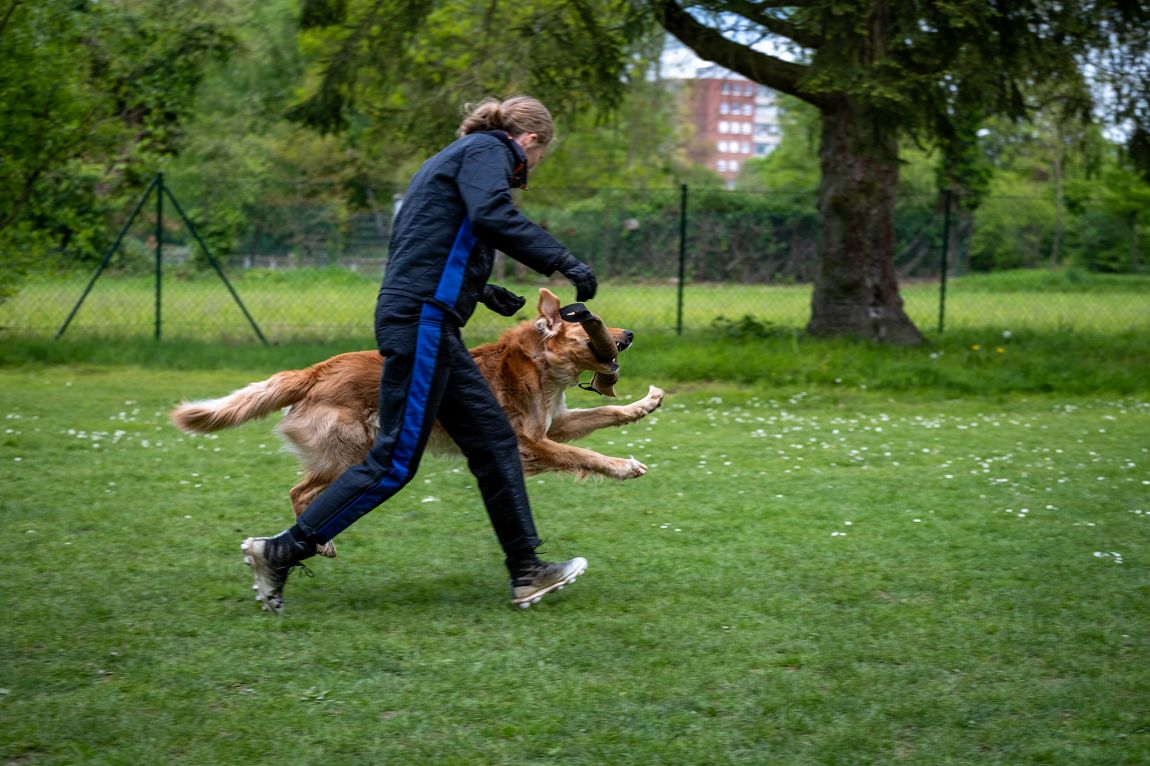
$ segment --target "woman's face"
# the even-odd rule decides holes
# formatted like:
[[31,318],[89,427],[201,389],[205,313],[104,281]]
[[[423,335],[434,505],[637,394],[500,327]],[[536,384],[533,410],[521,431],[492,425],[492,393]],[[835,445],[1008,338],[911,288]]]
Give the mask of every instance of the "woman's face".
[[527,157],[528,169],[533,170],[543,158],[547,149],[547,144],[541,143],[536,133],[523,133],[513,139],[522,147]]

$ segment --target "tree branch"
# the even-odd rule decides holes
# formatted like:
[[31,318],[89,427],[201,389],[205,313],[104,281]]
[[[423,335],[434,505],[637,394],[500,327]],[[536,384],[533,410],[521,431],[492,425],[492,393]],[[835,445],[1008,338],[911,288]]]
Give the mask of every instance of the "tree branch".
[[812,103],[817,103],[818,97],[800,89],[800,82],[809,69],[805,66],[786,61],[728,40],[715,30],[700,23],[673,0],[650,0],[656,18],[663,27],[702,58],[744,75],[753,81]]
[[789,21],[763,12],[766,8],[794,7],[796,3],[790,2],[771,3],[755,2],[748,0],[726,0],[723,4],[724,8],[764,27],[773,34],[785,37],[806,48],[817,48],[820,42],[819,38]]
[[2,21],[0,21],[0,36],[2,36],[4,31],[11,19],[18,6],[21,5],[21,0],[14,0],[5,14]]

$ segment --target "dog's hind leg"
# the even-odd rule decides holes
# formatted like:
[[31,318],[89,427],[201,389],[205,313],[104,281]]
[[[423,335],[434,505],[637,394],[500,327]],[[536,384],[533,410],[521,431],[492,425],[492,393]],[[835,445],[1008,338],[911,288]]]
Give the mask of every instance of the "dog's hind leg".
[[654,386],[650,386],[647,396],[628,405],[607,405],[594,408],[566,410],[558,414],[552,422],[547,434],[549,438],[561,442],[573,441],[601,428],[617,426],[635,422],[647,416],[661,406],[665,392]]
[[[293,513],[297,519],[316,497],[326,489],[335,478],[311,472],[307,472],[301,481],[294,486],[290,492]],[[317,554],[333,559],[336,555],[336,548],[332,540],[316,546]]]

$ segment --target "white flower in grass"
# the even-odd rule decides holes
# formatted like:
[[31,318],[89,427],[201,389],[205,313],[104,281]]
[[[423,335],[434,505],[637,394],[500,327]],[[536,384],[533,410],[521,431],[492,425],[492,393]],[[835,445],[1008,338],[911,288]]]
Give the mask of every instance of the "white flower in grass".
[[432,496],[427,496],[421,499],[421,503],[430,503],[439,502],[439,498]]

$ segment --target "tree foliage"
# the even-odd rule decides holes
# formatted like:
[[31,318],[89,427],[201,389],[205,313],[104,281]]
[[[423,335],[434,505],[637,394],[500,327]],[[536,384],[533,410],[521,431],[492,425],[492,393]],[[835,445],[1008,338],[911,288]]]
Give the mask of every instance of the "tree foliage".
[[394,141],[397,156],[405,155],[413,147],[424,152],[437,149],[459,124],[462,103],[525,91],[539,98],[571,125],[590,106],[599,114],[613,110],[622,102],[632,63],[633,42],[640,38],[645,16],[625,0],[534,0],[525,3],[505,4],[459,0],[305,0],[301,10],[306,52],[314,65],[306,97],[289,112],[291,119],[324,132],[359,130],[385,150]]
[[139,188],[140,179],[154,171],[159,159],[176,153],[185,137],[181,129],[193,105],[192,96],[208,64],[227,55],[234,39],[208,15],[203,4],[185,0],[158,5],[146,2],[94,2],[90,0],[10,0],[0,17],[0,246],[9,279],[32,260],[60,247],[91,254],[106,238],[105,213],[119,201],[118,190]]

